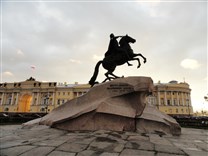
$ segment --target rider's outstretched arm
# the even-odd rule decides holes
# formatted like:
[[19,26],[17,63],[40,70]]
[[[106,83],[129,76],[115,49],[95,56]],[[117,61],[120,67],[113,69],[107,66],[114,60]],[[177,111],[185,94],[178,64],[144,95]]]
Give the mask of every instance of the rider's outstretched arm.
[[122,36],[117,36],[113,37],[116,38],[116,39],[120,37],[124,37]]

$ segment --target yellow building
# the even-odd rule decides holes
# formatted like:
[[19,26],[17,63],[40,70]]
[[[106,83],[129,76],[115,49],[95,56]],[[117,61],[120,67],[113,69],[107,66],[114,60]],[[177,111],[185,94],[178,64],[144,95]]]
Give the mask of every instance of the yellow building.
[[190,89],[188,84],[184,82],[179,83],[176,81],[171,81],[168,83],[161,83],[159,82],[154,84],[155,88],[154,89],[153,95],[148,97],[149,103],[157,106],[158,109],[163,112],[170,115],[193,115],[193,109],[191,103],[191,98],[190,93],[191,95],[191,89]]
[[14,83],[4,83],[0,84],[0,112],[19,112],[23,113],[38,112],[48,112],[69,100],[82,95],[87,92],[90,86],[88,85],[78,85],[77,83],[72,85],[62,84],[58,84],[55,82],[40,82],[31,77],[31,78],[26,80],[26,81]]
[[[0,84],[0,112],[17,112],[21,113],[49,112],[60,105],[76,97],[78,97],[86,93],[89,89],[91,85],[85,84],[81,85],[77,83],[73,84],[60,83],[54,82],[40,82],[31,77],[25,81],[21,82],[9,83],[4,83]],[[179,83],[176,81],[172,81],[168,83],[158,83],[154,84],[155,86],[153,94],[147,98],[150,105],[156,105],[159,110],[167,114],[174,115],[193,115],[193,110],[191,104],[191,99],[190,94],[191,90],[187,83]]]

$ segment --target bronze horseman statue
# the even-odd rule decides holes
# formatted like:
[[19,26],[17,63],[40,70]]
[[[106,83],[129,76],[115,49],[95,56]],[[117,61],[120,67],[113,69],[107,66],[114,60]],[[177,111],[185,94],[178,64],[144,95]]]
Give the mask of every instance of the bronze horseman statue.
[[[100,64],[104,65],[103,66],[107,71],[105,74],[106,78],[103,82],[107,81],[107,80],[111,81],[113,79],[120,78],[112,73],[115,71],[116,66],[122,65],[126,63],[130,66],[133,66],[128,61],[136,60],[138,61],[138,65],[137,68],[139,68],[141,64],[139,58],[135,58],[138,56],[140,56],[144,59],[144,63],[146,63],[146,58],[141,54],[135,54],[131,48],[130,43],[134,43],[137,41],[128,35],[124,36],[114,36],[114,34],[112,32],[110,35],[110,41],[108,49],[106,53],[105,54],[105,58],[102,60],[101,60],[96,64],[94,73],[92,77],[89,82],[89,83],[92,87],[95,84],[97,84],[96,79],[98,75],[99,69]],[[121,38],[118,44],[117,38]],[[111,75],[112,77],[108,76]]]

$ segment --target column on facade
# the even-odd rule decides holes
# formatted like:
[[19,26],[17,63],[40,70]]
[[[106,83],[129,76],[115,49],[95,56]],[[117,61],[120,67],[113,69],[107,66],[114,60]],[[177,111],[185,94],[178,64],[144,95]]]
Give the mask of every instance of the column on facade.
[[52,105],[54,105],[55,99],[55,92],[53,92],[52,99]]
[[178,97],[179,92],[176,92],[177,96],[176,94],[177,98],[177,104],[179,107],[179,95]]
[[164,98],[165,104],[167,107],[167,94],[165,90],[164,94]]
[[184,93],[182,91],[182,104],[184,107],[184,94],[183,96]]
[[11,101],[10,105],[13,105],[14,93],[12,93]]
[[172,106],[174,106],[173,93],[171,90],[171,102]]
[[189,95],[189,106],[192,106],[191,99],[190,93]]
[[37,96],[36,104],[34,105],[38,105],[39,103],[39,99],[40,93],[38,91]]
[[185,93],[185,106],[187,106],[187,100],[188,96],[187,98],[187,93]]
[[160,92],[158,90],[158,105],[161,105],[160,96]]
[[35,95],[33,91],[32,96],[32,101],[31,105],[36,105],[34,103]]
[[18,103],[19,93],[17,93],[16,97],[16,101],[15,105],[19,104]]
[[4,93],[2,93],[1,99],[1,103],[0,104],[3,105],[4,97]]

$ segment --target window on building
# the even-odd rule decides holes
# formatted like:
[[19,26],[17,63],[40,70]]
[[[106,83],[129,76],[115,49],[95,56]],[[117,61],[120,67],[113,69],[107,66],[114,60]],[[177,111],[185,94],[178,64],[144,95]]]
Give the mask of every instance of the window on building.
[[177,103],[177,99],[174,99],[174,104],[176,107]]
[[178,109],[176,107],[176,113],[178,113]]
[[36,105],[37,101],[37,97],[36,99],[35,97],[33,105]]
[[186,104],[188,107],[189,103],[189,99],[186,99]]
[[45,106],[47,104],[47,100],[48,99],[44,98],[43,103]]
[[79,96],[83,95],[83,93],[81,92],[79,92],[78,95]]
[[11,103],[12,98],[10,96],[7,100],[6,104],[8,105],[12,104]]
[[58,99],[57,104],[60,105],[60,99]]
[[62,104],[66,101],[63,99],[62,102]]
[[58,92],[58,95],[60,95],[60,92]]
[[169,100],[167,100],[167,105],[171,106],[169,105],[171,105],[171,101]]
[[77,97],[78,96],[76,91],[75,93],[74,91],[74,97]]
[[185,110],[181,109],[181,112],[184,113],[184,111]]
[[68,95],[70,95],[70,92],[68,92]]
[[164,98],[161,98],[161,102],[160,100],[162,106],[163,104],[164,106]]
[[16,104],[16,98],[14,98],[14,100],[13,104]]
[[9,111],[9,108],[5,108],[4,111]]
[[52,105],[52,99],[50,97],[48,100],[48,105]]
[[63,92],[63,95],[65,95],[65,92]]

